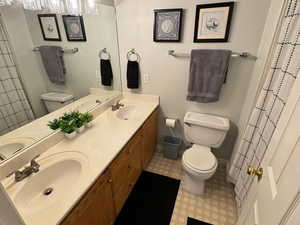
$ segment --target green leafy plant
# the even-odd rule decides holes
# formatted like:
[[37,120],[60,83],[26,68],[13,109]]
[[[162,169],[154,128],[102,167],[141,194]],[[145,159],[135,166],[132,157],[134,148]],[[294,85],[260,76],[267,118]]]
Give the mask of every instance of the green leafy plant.
[[88,123],[92,121],[93,119],[93,115],[87,112],[88,113],[85,113],[81,115],[81,119],[83,122],[84,123]]
[[74,121],[76,128],[79,128],[83,126],[84,124],[84,120],[83,122],[82,117],[80,114],[78,117],[74,118]]
[[58,130],[56,129],[60,128],[60,119],[55,119],[51,121],[49,121],[47,125],[53,130]]
[[93,120],[93,115],[89,113],[81,113],[78,111],[73,111],[71,112],[65,113],[58,119],[54,119],[53,121],[49,121],[48,125],[51,129],[56,130],[57,130],[59,127],[62,132],[70,134],[78,128],[82,127],[84,124],[88,123]]
[[60,128],[62,132],[70,134],[70,133],[74,132],[76,128],[75,121],[73,120],[68,121],[66,120],[61,120],[60,124]]
[[64,113],[63,116],[60,117],[61,120],[68,121],[71,119],[71,114],[69,113]]

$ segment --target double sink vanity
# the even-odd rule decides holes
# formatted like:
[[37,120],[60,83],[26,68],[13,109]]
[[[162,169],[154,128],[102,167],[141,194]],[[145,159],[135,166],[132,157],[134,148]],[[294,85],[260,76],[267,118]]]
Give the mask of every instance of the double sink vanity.
[[[12,175],[2,180],[2,184],[26,225],[109,225],[113,223],[122,208],[141,172],[148,164],[153,154],[156,145],[157,113],[160,97],[123,93],[107,100],[89,111],[94,115],[93,126],[72,140],[65,139],[60,132],[55,132],[22,152],[18,153],[0,167],[2,173],[11,173]],[[37,169],[32,174],[17,182],[13,172],[18,168],[24,168],[25,164]],[[95,102],[96,96],[92,94],[80,100],[79,107],[85,107]],[[112,111],[112,106],[120,100],[121,108]]]

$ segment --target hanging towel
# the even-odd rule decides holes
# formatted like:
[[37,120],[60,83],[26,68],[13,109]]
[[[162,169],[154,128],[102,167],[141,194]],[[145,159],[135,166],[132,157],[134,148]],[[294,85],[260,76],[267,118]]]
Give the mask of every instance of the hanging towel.
[[139,87],[139,65],[138,61],[132,61],[128,60],[127,69],[127,87],[130,89],[138,89]]
[[213,102],[218,101],[222,85],[226,78],[227,71],[231,54],[231,50],[218,50],[200,49],[198,50],[192,50],[191,54],[190,69],[187,100],[192,101],[203,103]]
[[65,84],[65,77],[66,71],[65,64],[63,58],[63,50],[61,47],[57,46],[40,46],[39,49],[43,63],[45,69],[50,81],[56,84]]
[[109,59],[101,59],[100,62],[101,77],[101,81],[102,85],[107,86],[111,86],[112,84],[113,76],[111,64]]

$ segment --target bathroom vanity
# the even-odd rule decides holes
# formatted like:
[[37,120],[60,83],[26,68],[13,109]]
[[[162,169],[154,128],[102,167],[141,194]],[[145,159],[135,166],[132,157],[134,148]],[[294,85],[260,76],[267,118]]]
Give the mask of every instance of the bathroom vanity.
[[[1,181],[6,191],[26,225],[95,225],[109,225],[113,223],[131,192],[143,169],[147,167],[156,147],[157,129],[157,118],[159,102],[159,96],[140,95],[123,92],[121,96],[102,105],[92,111],[94,115],[93,126],[72,140],[65,139],[60,132],[54,134],[37,145],[24,152],[2,166],[2,171],[15,167],[21,170],[16,164],[25,159],[29,162],[36,154],[42,154],[34,160],[40,165],[39,171],[19,182],[15,182],[13,175]],[[123,106],[116,110],[112,110],[113,106],[118,99]]]
[[157,116],[157,108],[145,122],[142,126],[134,135],[116,157],[99,177],[92,186],[85,194],[60,225],[85,225],[108,225],[112,224],[122,208],[125,202],[136,182],[143,168],[147,166],[154,152],[156,144]]

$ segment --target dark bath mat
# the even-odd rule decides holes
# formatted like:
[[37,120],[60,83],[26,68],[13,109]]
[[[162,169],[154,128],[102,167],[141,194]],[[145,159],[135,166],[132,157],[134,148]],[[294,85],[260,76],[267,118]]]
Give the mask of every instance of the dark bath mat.
[[180,181],[175,179],[160,175],[145,171],[143,171],[138,181],[137,182],[114,224],[115,225],[169,225],[170,223],[177,195],[180,183]]
[[202,221],[201,221],[188,217],[187,221],[187,225],[213,225]]

